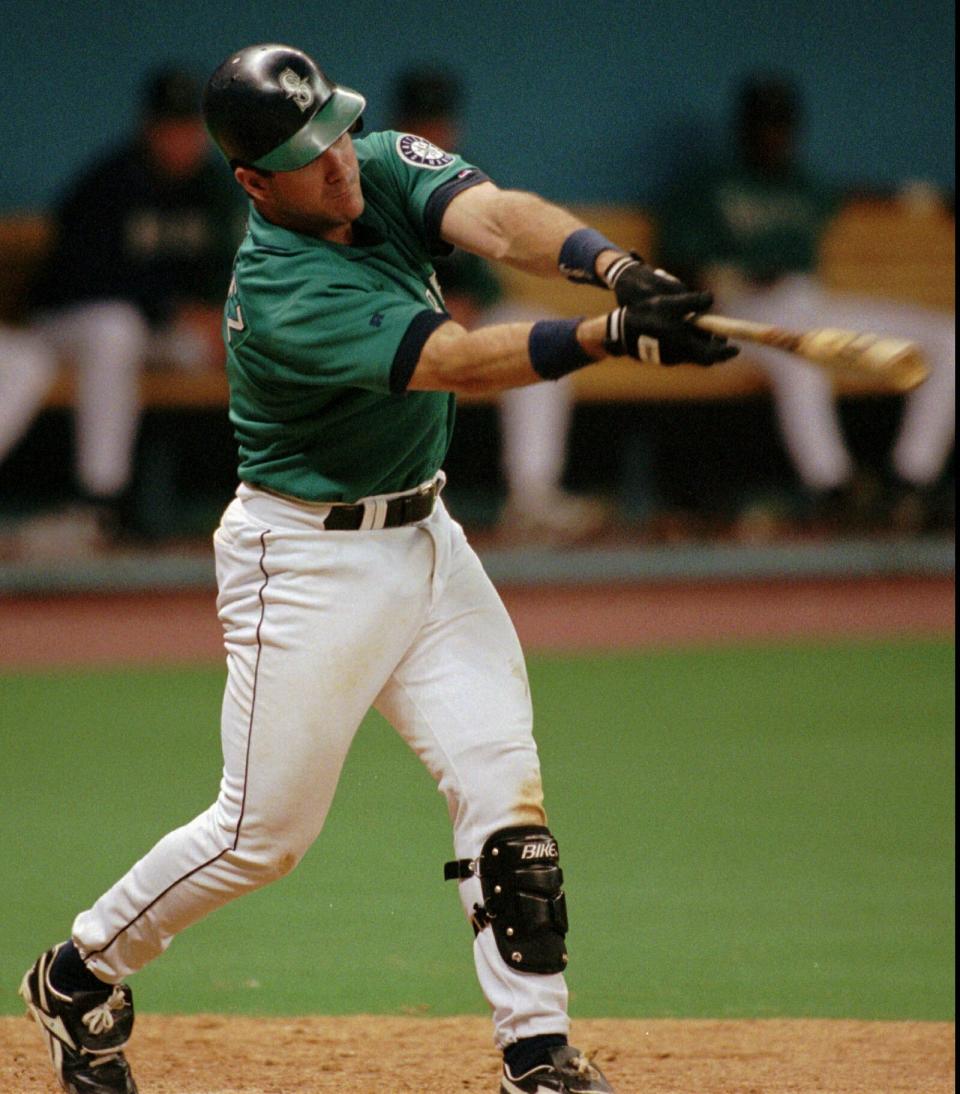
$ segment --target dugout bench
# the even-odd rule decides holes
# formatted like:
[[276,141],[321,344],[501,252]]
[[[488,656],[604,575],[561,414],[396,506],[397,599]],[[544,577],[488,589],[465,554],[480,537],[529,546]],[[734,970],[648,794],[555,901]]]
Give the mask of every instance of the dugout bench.
[[[823,245],[821,273],[826,283],[838,289],[911,301],[945,311],[954,309],[955,227],[953,214],[938,205],[917,205],[895,199],[863,199],[849,202],[832,227]],[[610,359],[573,375],[577,400],[585,402],[708,399],[733,399],[762,394],[768,389],[764,373],[750,361],[748,345],[737,359],[710,370],[687,365],[664,369],[644,369],[625,359]],[[0,217],[0,321],[16,323],[23,315],[26,288],[52,239],[52,225],[45,215],[29,214]],[[508,297],[547,314],[567,316],[598,313],[609,307],[609,294],[589,287],[532,277],[498,266]],[[142,396],[146,409],[213,408],[226,405],[226,379],[218,372],[199,374],[157,370],[143,375]],[[603,205],[573,207],[574,213],[618,243],[648,256],[657,253],[651,219],[640,210]],[[48,397],[48,407],[71,406],[74,388],[67,363]],[[837,384],[840,395],[885,394],[884,387],[871,379],[844,379]],[[464,402],[491,402],[492,396],[470,396]]]

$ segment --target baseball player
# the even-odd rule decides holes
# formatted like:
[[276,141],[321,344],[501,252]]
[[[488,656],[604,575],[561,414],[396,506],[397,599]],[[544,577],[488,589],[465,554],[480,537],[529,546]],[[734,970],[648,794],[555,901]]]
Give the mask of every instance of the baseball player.
[[0,360],[0,463],[7,457],[35,420],[56,377],[58,357],[67,355],[76,367],[75,469],[77,496],[67,507],[26,520],[2,544],[20,554],[85,551],[106,547],[132,531],[129,495],[134,476],[136,442],[141,411],[139,387],[142,372],[157,365],[195,371],[221,366],[217,337],[222,291],[240,235],[242,209],[227,172],[212,158],[199,107],[201,84],[187,69],[164,67],[146,77],[141,90],[139,122],[134,133],[91,163],[69,186],[56,211],[54,241],[29,291],[30,338],[42,354],[4,354]]
[[[713,364],[737,351],[686,320],[711,302],[534,195],[501,190],[476,168],[411,133],[377,132],[355,141],[366,100],[327,78],[309,55],[272,43],[241,49],[213,72],[204,95],[205,122],[253,205],[229,289],[224,327],[241,484],[214,537],[228,671],[221,726],[224,765],[219,797],[208,810],[164,838],[73,923],[72,937],[42,954],[24,977],[20,993],[45,1035],[59,1080],[73,1094],[136,1091],[123,1050],[133,1026],[132,994],[123,980],[165,950],[175,935],[225,902],[288,874],[320,833],[354,732],[371,705],[383,713],[422,760],[448,802],[456,858],[445,866],[473,926],[476,974],[492,1009],[496,1045],[503,1051],[501,1094],[590,1093],[612,1091],[598,1069],[568,1043],[564,891],[557,842],[547,823],[524,658],[506,611],[440,496],[457,392],[502,390],[564,375],[613,353],[648,362]],[[446,316],[430,258],[453,245],[548,276],[567,276],[613,287],[618,304],[607,316],[493,326],[468,333]]]

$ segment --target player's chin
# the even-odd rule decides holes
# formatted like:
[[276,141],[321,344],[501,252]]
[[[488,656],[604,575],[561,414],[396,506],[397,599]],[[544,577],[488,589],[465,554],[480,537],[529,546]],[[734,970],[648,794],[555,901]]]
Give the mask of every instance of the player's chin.
[[364,200],[361,193],[355,193],[351,190],[341,194],[327,195],[327,199],[324,203],[322,213],[324,219],[332,224],[346,225],[351,223],[361,215],[365,206]]
[[356,219],[364,212],[365,202],[361,191],[358,189],[345,195],[343,199],[343,207],[346,218],[351,221]]

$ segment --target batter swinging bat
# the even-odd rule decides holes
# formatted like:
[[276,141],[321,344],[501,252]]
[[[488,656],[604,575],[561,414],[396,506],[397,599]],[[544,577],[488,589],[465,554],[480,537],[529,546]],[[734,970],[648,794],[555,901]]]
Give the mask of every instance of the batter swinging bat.
[[694,321],[701,328],[726,337],[768,345],[799,356],[829,371],[882,379],[893,391],[906,392],[923,383],[930,371],[915,343],[898,338],[834,328],[819,328],[798,332],[746,320],[711,314],[698,315]]

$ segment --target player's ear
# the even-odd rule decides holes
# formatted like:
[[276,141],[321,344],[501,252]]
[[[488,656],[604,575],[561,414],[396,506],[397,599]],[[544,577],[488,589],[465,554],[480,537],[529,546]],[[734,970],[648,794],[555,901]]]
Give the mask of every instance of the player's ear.
[[237,163],[234,167],[234,177],[251,198],[256,199],[266,197],[269,191],[268,181],[272,176],[272,172],[266,172]]

